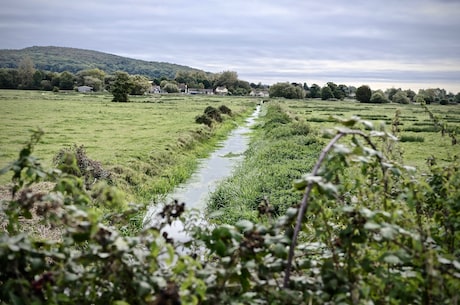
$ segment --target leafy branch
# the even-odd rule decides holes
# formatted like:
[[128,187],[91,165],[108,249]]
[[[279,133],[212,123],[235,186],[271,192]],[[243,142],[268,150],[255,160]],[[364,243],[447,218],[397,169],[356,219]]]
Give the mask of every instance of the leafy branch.
[[[307,183],[303,197],[299,208],[295,226],[289,251],[283,284],[283,288],[288,288],[291,272],[291,268],[298,236],[301,230],[302,224],[310,202],[310,194],[314,186],[322,183],[320,177],[317,176],[323,163],[327,156],[339,141],[342,138],[346,136],[358,136],[364,138],[368,145],[376,152],[375,155],[379,162],[383,174],[385,175],[386,169],[383,157],[378,151],[376,146],[372,141],[370,136],[359,130],[356,130],[340,128],[334,137],[321,152],[312,172],[307,178]],[[349,120],[339,120],[343,125],[351,127],[360,122],[364,123],[365,126],[371,126],[369,122],[363,121],[356,117]],[[386,179],[384,179],[384,194],[386,194],[388,190],[388,184]],[[378,135],[383,136],[387,134],[378,133]]]

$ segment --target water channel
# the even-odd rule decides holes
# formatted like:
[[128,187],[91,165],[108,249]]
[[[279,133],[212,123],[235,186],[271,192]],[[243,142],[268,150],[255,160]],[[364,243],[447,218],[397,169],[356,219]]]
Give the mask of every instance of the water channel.
[[[243,125],[236,128],[229,135],[208,158],[200,160],[197,171],[193,174],[187,182],[179,185],[171,194],[167,195],[163,202],[150,207],[148,210],[144,219],[144,226],[154,223],[160,219],[159,214],[162,210],[165,203],[169,203],[175,200],[186,203],[186,209],[195,209],[204,212],[209,194],[215,190],[219,182],[230,176],[233,170],[244,158],[244,153],[247,149],[249,144],[249,133],[256,120],[259,115],[261,106],[259,104],[256,109]],[[184,230],[183,223],[179,221],[175,221],[170,225],[166,226],[162,231],[165,232],[176,241],[183,242],[190,240]],[[203,217],[202,223],[206,224]]]

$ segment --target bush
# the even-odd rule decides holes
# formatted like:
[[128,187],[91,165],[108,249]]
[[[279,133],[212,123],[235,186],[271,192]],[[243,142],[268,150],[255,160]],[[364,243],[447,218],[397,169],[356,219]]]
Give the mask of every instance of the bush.
[[403,135],[400,137],[400,141],[403,142],[424,142],[424,137],[419,136]]
[[364,103],[369,103],[372,95],[372,92],[369,86],[365,85],[358,87],[356,91],[356,98],[359,102]]
[[[209,106],[204,109],[204,114],[200,115],[195,118],[195,122],[199,124],[204,124],[210,127],[212,126],[213,122],[219,122],[219,123],[223,121],[221,114],[221,113],[225,113],[231,115],[231,111],[228,107],[224,106],[220,106],[219,109],[217,109],[211,106]],[[221,111],[222,108],[224,112]]]
[[211,106],[205,107],[204,114],[213,120],[217,122],[222,122],[221,112],[217,109]]
[[86,151],[83,145],[79,146],[74,144],[72,147],[62,149],[53,157],[53,162],[57,168],[61,170],[65,173],[79,177],[83,177],[86,187],[88,188],[97,181],[104,180],[111,183],[111,172],[103,168],[100,162],[91,159],[87,156]]
[[[13,196],[1,202],[0,256],[0,304],[7,304],[215,304],[457,304],[460,297],[458,286],[460,275],[460,214],[460,163],[454,159],[444,166],[437,166],[433,157],[428,172],[418,176],[413,169],[390,159],[392,135],[382,130],[366,132],[361,129],[367,122],[354,118],[340,122],[347,128],[339,128],[308,171],[300,170],[306,162],[299,162],[297,172],[309,172],[292,183],[292,175],[287,175],[281,182],[264,172],[265,166],[272,166],[273,173],[281,173],[285,168],[276,164],[276,160],[294,159],[302,153],[291,142],[281,141],[272,146],[268,140],[258,147],[266,155],[257,160],[260,171],[248,177],[246,186],[257,183],[261,188],[249,205],[260,213],[274,211],[262,193],[271,187],[259,182],[262,178],[276,186],[285,185],[285,197],[281,196],[281,204],[293,197],[303,198],[288,205],[280,217],[273,216],[254,222],[242,219],[232,225],[203,225],[196,213],[184,214],[184,204],[176,201],[159,208],[155,224],[149,223],[140,231],[129,231],[130,222],[139,217],[142,207],[134,206],[121,211],[103,214],[87,203],[92,201],[78,177],[58,171],[45,169],[32,154],[41,134],[34,134],[30,142],[20,151],[18,159],[1,170],[0,175],[12,171]],[[22,222],[35,216],[49,226],[61,228],[59,239],[51,241],[36,238],[29,232],[24,232]],[[185,228],[191,239],[185,243],[178,241],[162,231],[166,225],[187,220]],[[26,188],[44,179],[55,181],[55,188],[47,193],[33,194]],[[108,185],[97,189],[101,199],[110,205],[119,197]],[[307,140],[302,136],[295,136],[299,142]]]
[[200,124],[204,124],[211,128],[213,121],[213,120],[205,114],[201,114],[203,115],[196,116],[195,121],[196,123]]
[[370,101],[370,103],[375,103],[379,104],[386,103],[390,102],[388,100],[383,93],[379,92],[376,92],[372,94]]
[[224,105],[221,105],[218,109],[222,114],[226,114],[231,116],[232,114],[232,112],[230,108]]

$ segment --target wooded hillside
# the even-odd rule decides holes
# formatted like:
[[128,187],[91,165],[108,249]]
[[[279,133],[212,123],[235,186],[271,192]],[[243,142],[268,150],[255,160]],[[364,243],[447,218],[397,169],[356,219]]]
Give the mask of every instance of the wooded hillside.
[[87,69],[98,68],[108,73],[112,73],[116,71],[124,71],[130,74],[136,74],[148,76],[150,78],[158,78],[163,76],[171,78],[175,77],[177,71],[201,71],[190,67],[162,62],[152,62],[134,59],[96,51],[73,48],[48,46],[46,47],[35,46],[18,50],[0,50],[0,68],[17,68],[22,58],[29,56],[34,63],[36,69],[55,72],[59,72],[68,71],[72,73]]

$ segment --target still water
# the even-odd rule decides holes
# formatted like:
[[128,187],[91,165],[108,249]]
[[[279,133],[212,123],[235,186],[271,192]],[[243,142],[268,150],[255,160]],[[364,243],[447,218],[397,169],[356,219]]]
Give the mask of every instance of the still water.
[[[186,203],[186,209],[195,209],[204,212],[209,194],[215,190],[219,182],[230,176],[233,170],[244,158],[244,153],[247,149],[249,144],[249,133],[257,118],[260,112],[260,106],[257,107],[253,114],[247,119],[243,125],[236,128],[230,134],[208,158],[201,160],[197,170],[186,183],[181,184],[170,194],[165,198],[163,203],[157,204],[149,208],[144,219],[144,226],[155,224],[160,219],[159,215],[165,203],[169,203],[175,200]],[[185,242],[189,239],[186,233],[183,232],[183,225],[180,221],[175,221],[170,225],[166,226],[163,231],[170,237],[177,241]],[[202,218],[201,222],[206,226],[206,221]]]

